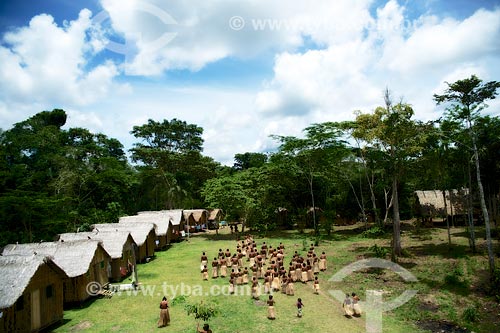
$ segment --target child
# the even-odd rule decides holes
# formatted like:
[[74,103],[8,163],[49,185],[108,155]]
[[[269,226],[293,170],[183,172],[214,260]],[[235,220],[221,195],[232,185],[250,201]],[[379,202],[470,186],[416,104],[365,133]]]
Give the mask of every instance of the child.
[[260,289],[257,278],[254,276],[252,279],[252,288],[251,286],[252,294],[252,298],[256,300],[259,300],[260,294]]
[[316,276],[314,280],[314,282],[313,286],[314,292],[315,294],[319,294],[319,291],[320,289],[318,277]]
[[273,295],[269,295],[269,298],[267,302],[268,306],[268,319],[274,320],[275,318],[276,320],[276,313],[274,307],[275,302],[273,298]]
[[297,317],[302,317],[302,308],[304,307],[304,303],[303,305],[301,298],[298,298],[296,305],[297,307]]
[[346,317],[351,317],[354,313],[352,307],[352,303],[349,294],[346,294],[346,297],[342,305]]
[[360,305],[357,303],[361,300],[360,299],[353,291],[352,296],[352,308],[355,316],[359,317],[360,316],[362,311],[361,310]]

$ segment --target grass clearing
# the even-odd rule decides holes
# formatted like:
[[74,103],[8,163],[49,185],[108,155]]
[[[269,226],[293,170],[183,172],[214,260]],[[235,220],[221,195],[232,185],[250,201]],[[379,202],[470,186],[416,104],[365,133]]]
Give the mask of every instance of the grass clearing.
[[[220,314],[209,322],[214,331],[232,333],[253,330],[271,331],[275,333],[294,332],[365,332],[365,317],[348,319],[344,317],[339,303],[328,294],[328,290],[342,290],[346,292],[355,292],[365,301],[366,290],[383,290],[385,303],[399,296],[405,289],[418,289],[418,294],[407,303],[383,315],[383,332],[430,332],[419,328],[433,328],[458,327],[476,332],[489,332],[500,331],[499,305],[484,294],[484,280],[487,257],[481,252],[475,255],[470,254],[461,228],[453,228],[452,249],[448,248],[445,230],[439,228],[421,229],[419,234],[407,225],[403,234],[403,245],[410,255],[398,263],[416,276],[419,282],[409,283],[390,270],[372,270],[355,272],[340,283],[328,281],[339,269],[362,258],[374,257],[373,247],[390,248],[390,238],[385,235],[374,238],[361,237],[362,226],[337,227],[331,238],[322,241],[316,252],[325,251],[328,257],[328,270],[319,274],[321,295],[313,295],[312,284],[295,283],[296,292],[294,297],[275,292],[277,318],[274,322],[267,319],[267,306],[253,301],[250,296],[249,286],[237,286],[237,292],[247,291],[247,295],[212,295],[228,288],[228,278],[202,281],[199,271],[199,259],[202,251],[206,251],[210,259],[217,255],[218,248],[236,250],[235,236],[227,234],[228,230],[222,230],[221,234],[200,234],[193,237],[188,242],[176,243],[168,251],[159,252],[153,261],[138,266],[139,280],[143,287],[136,292],[129,291],[116,294],[110,299],[95,299],[81,307],[65,311],[64,323],[51,329],[55,332],[156,332],[160,330],[172,332],[194,332],[196,325],[194,318],[187,315],[183,305],[201,301],[217,303]],[[255,238],[259,247],[263,241],[276,247],[281,242],[285,245],[286,257],[284,262],[286,268],[293,251],[304,253],[304,239],[307,248],[312,242],[311,238],[296,232],[281,231]],[[181,293],[187,297],[178,297],[170,308],[171,322],[168,327],[160,329],[156,328],[159,312],[159,303],[164,294],[171,300]],[[305,305],[303,318],[297,318],[295,303],[299,296]],[[262,294],[261,300],[265,300],[267,296]],[[480,247],[482,240],[478,239]]]

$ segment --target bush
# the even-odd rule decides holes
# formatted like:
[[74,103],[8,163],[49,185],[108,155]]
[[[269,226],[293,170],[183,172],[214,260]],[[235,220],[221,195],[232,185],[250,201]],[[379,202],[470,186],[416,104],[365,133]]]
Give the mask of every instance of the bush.
[[389,252],[388,248],[380,247],[376,244],[372,246],[367,249],[375,254],[373,255],[377,258],[381,258],[384,259],[387,255]]
[[470,306],[464,310],[462,316],[463,319],[468,322],[474,322],[478,321],[479,317],[479,312],[475,306]]
[[185,307],[188,316],[192,314],[195,316],[195,319],[201,319],[206,322],[217,315],[218,315],[219,311],[216,305],[214,304],[207,304],[202,301],[200,303],[194,304],[186,304]]
[[376,238],[385,234],[385,230],[381,227],[377,226],[374,226],[369,229],[362,232],[361,236],[365,238]]
[[454,288],[458,288],[467,289],[469,288],[469,281],[463,277],[463,273],[461,269],[457,267],[455,267],[451,272],[446,275],[445,274],[444,280],[445,284]]

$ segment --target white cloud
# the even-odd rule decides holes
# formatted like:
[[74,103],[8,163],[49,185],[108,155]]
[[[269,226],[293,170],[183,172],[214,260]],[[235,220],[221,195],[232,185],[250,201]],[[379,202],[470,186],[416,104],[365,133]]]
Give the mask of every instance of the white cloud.
[[[25,119],[36,112],[63,106],[69,113],[68,126],[79,126],[117,138],[129,149],[135,140],[129,133],[133,126],[143,124],[150,118],[157,120],[177,118],[204,127],[205,154],[231,166],[234,154],[249,151],[266,151],[276,147],[269,134],[300,136],[310,123],[351,119],[356,108],[368,112],[382,103],[382,90],[388,85],[397,100],[402,94],[414,107],[419,118],[432,119],[438,116],[431,94],[442,92],[444,80],[452,82],[475,73],[485,80],[497,80],[500,75],[499,51],[500,11],[479,10],[465,20],[427,15],[409,19],[406,8],[394,0],[382,3],[372,0],[316,0],[313,4],[303,1],[277,0],[273,1],[253,0],[232,1],[212,0],[201,2],[190,0],[99,0],[108,14],[111,27],[104,25],[99,30],[93,25],[90,12],[84,9],[77,19],[58,26],[50,15],[37,15],[27,26],[8,33],[0,46],[0,123],[7,124]],[[252,86],[243,75],[239,81],[204,81],[211,69],[180,82],[175,79],[184,74],[181,70],[197,71],[219,61],[221,70],[229,71],[221,61],[234,58],[245,67],[245,60],[272,59],[273,68],[258,86]],[[126,55],[114,55],[124,63],[102,60],[99,56],[106,46],[104,37],[111,30],[123,34],[128,44],[121,45],[115,34],[107,35]],[[246,24],[241,30],[230,29],[230,18],[241,15]],[[496,100],[489,110],[499,106]]]
[[[238,1],[210,0],[201,2],[192,0],[177,0],[166,3],[160,0],[141,1],[137,0],[101,0],[102,7],[109,13],[114,30],[125,35],[126,40],[135,44],[136,52],[127,56],[129,74],[142,75],[158,75],[166,70],[177,69],[199,70],[208,64],[232,56],[244,58],[251,57],[270,50],[293,50],[302,45],[304,36],[309,36],[316,44],[329,44],[342,41],[348,41],[362,33],[370,23],[369,7],[371,0],[356,1],[344,0],[335,1],[319,0],[312,6],[306,2],[281,0],[273,1]],[[231,29],[231,17],[240,16],[245,22],[241,30]],[[175,38],[162,41],[161,36],[174,32]]]
[[44,14],[33,17],[28,26],[6,33],[0,46],[0,98],[7,103],[36,103],[56,105],[83,105],[91,103],[105,97],[114,86],[113,80],[118,74],[118,69],[114,63],[107,61],[92,68],[88,69],[89,61],[96,52],[102,49],[88,33],[91,27],[90,11],[83,9],[76,20],[67,22],[61,27],[57,26],[52,16]]
[[273,79],[256,95],[256,107],[267,116],[290,115],[298,114],[285,101],[292,101],[301,108],[303,117],[308,116],[309,123],[317,121],[335,121],[353,119],[352,111],[358,109],[369,113],[375,106],[383,104],[382,91],[386,87],[392,90],[395,100],[402,96],[405,101],[413,105],[418,118],[426,120],[436,118],[436,110],[432,95],[441,88],[444,80],[454,81],[468,76],[473,73],[480,75],[499,73],[500,61],[497,55],[500,48],[500,10],[491,11],[479,10],[463,21],[424,15],[411,21],[405,14],[406,9],[392,0],[376,11],[377,15],[370,22],[368,30],[354,35],[348,40],[331,40],[324,49],[300,52],[283,52],[276,56]]

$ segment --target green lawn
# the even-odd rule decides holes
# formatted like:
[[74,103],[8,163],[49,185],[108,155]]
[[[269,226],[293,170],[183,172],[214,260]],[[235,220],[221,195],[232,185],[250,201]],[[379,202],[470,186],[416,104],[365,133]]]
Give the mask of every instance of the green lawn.
[[[158,305],[164,294],[171,300],[182,293],[186,296],[185,302],[192,303],[202,300],[217,303],[221,313],[209,323],[215,332],[233,333],[253,330],[277,333],[286,332],[365,332],[365,317],[348,319],[344,317],[339,303],[329,294],[327,290],[340,290],[358,293],[364,301],[366,290],[374,289],[384,291],[384,301],[389,301],[400,295],[405,289],[416,289],[420,292],[411,301],[397,309],[383,315],[383,331],[392,333],[403,332],[421,332],[413,322],[419,320],[450,319],[460,323],[462,310],[471,304],[476,304],[477,300],[463,290],[451,288],[443,289],[442,275],[447,273],[452,265],[463,265],[465,271],[474,274],[473,270],[480,270],[483,256],[450,258],[442,253],[441,243],[442,229],[432,229],[423,241],[408,231],[404,236],[404,243],[417,253],[436,246],[435,253],[422,253],[417,257],[404,258],[402,265],[418,277],[419,282],[409,284],[390,271],[377,272],[367,271],[354,273],[342,282],[328,282],[329,278],[341,268],[370,254],[368,247],[376,243],[380,246],[389,246],[390,239],[385,238],[375,240],[359,237],[359,231],[350,227],[337,229],[331,239],[322,241],[316,252],[325,251],[328,257],[328,271],[320,273],[320,284],[322,292],[319,296],[312,293],[312,285],[295,284],[297,293],[293,297],[275,293],[277,318],[274,322],[267,319],[267,307],[256,303],[242,291],[249,286],[237,287],[243,295],[212,295],[228,288],[228,278],[202,281],[199,271],[199,259],[202,251],[206,251],[210,259],[217,255],[218,248],[236,250],[236,240],[224,230],[221,235],[210,234],[196,235],[187,242],[177,243],[166,251],[159,252],[153,261],[138,266],[139,279],[142,286],[136,293],[124,292],[115,295],[110,299],[96,299],[81,308],[65,311],[64,322],[52,331],[57,332],[150,332],[154,331],[177,332],[194,332],[196,325],[194,318],[187,315],[182,301],[174,304],[170,307],[171,323],[167,328],[157,329],[156,324],[159,313]],[[302,252],[304,238],[308,247],[311,242],[306,236],[293,232],[278,232],[265,238],[256,237],[257,245],[261,245],[263,241],[276,247],[282,241],[286,248],[286,267],[293,251]],[[492,322],[490,326],[483,324],[471,324],[476,332],[491,332],[491,328],[498,328],[498,322]],[[305,305],[303,318],[297,318],[295,304],[297,297],[301,297]],[[461,244],[464,240],[457,237],[453,239]],[[262,295],[262,301],[268,296]]]

